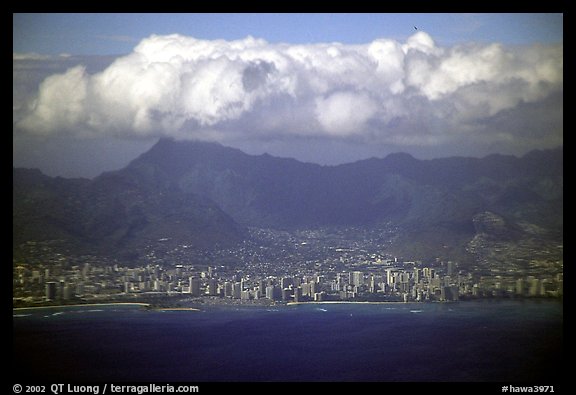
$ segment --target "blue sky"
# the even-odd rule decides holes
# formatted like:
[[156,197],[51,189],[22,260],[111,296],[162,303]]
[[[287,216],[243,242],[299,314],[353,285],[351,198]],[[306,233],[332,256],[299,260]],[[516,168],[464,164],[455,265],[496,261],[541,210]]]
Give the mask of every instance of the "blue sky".
[[495,153],[521,156],[533,149],[551,148],[563,145],[563,14],[397,14],[13,14],[13,166],[36,167],[50,175],[94,177],[104,171],[121,168],[161,138],[214,141],[255,154],[265,153],[316,163],[334,165],[403,151],[421,159],[459,155],[479,157]]
[[13,40],[14,52],[22,53],[90,55],[112,55],[128,53],[142,39],[152,34],[166,34],[177,33],[203,39],[218,39],[233,40],[251,36],[264,39],[271,43],[285,42],[296,44],[334,41],[349,44],[367,43],[382,37],[402,40],[413,34],[415,26],[433,36],[440,45],[450,45],[469,41],[480,42],[498,42],[507,44],[555,43],[563,41],[563,14],[404,14],[391,14],[13,14]]

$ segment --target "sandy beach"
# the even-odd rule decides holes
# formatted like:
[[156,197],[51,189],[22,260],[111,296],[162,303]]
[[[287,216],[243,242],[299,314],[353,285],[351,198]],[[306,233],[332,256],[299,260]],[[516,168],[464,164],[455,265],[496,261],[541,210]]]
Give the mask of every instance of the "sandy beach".
[[[395,301],[383,301],[379,302],[361,301],[354,302],[356,301],[315,301],[313,302],[289,302],[286,304],[287,306],[296,305],[319,304],[375,304],[390,304],[407,303],[411,303],[411,302]],[[418,303],[416,302],[412,302],[413,303]]]
[[130,305],[134,306],[149,307],[151,304],[143,303],[137,303],[121,302],[116,303],[105,303],[83,304],[61,305],[41,306],[25,307],[13,308],[13,311],[35,310],[40,309],[66,308],[77,307],[93,307],[116,306],[130,306]]

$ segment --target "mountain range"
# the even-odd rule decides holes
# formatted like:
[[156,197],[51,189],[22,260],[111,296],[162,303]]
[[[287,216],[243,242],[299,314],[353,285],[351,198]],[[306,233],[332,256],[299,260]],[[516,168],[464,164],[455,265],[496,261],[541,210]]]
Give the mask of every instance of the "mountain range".
[[159,242],[203,248],[227,247],[247,238],[247,227],[290,229],[329,227],[363,227],[376,228],[393,225],[399,230],[392,249],[419,259],[437,255],[440,250],[446,257],[463,258],[470,241],[479,234],[511,239],[522,237],[526,230],[537,228],[540,236],[562,241],[563,221],[563,152],[561,148],[531,152],[520,158],[503,155],[492,155],[482,158],[451,157],[442,159],[418,160],[407,154],[401,153],[335,166],[324,166],[264,155],[254,156],[214,143],[160,139],[152,148],[118,171],[104,173],[92,180],[51,178],[34,169],[13,169],[13,249],[26,242],[58,239],[65,240],[73,247],[136,257],[144,245]]

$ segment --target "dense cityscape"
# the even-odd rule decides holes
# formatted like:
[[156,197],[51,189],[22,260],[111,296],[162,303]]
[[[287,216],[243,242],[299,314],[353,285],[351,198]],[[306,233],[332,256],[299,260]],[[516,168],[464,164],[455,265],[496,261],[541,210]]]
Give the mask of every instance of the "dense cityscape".
[[162,249],[162,239],[150,247],[140,264],[127,265],[114,259],[88,255],[75,256],[52,252],[58,241],[26,243],[28,260],[15,261],[13,267],[13,307],[22,307],[62,304],[113,302],[142,302],[164,307],[178,307],[202,304],[276,304],[334,301],[445,302],[483,298],[563,297],[562,260],[530,263],[525,271],[508,270],[499,263],[462,267],[458,262],[436,259],[430,262],[414,261],[390,255],[384,252],[393,235],[393,229],[381,233],[354,229],[332,230],[323,229],[290,232],[259,229],[251,229],[251,239],[234,249],[213,251],[199,251],[184,245],[174,249]]

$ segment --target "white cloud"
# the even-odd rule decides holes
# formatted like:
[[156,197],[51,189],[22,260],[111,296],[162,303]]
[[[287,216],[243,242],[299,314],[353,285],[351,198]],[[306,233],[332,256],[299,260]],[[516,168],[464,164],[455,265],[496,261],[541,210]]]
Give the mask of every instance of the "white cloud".
[[13,53],[13,61],[30,60],[47,60],[51,58],[51,56],[38,54],[36,53]]
[[319,98],[316,103],[316,107],[317,117],[322,129],[328,133],[341,136],[357,133],[363,131],[368,120],[374,116],[378,109],[377,104],[365,94],[359,94],[348,92],[338,92],[326,98]]
[[32,114],[21,122],[22,127],[33,131],[37,133],[49,133],[55,130],[68,128],[72,125],[82,124],[88,112],[85,104],[88,80],[85,75],[85,68],[81,66],[77,66],[70,69],[63,74],[59,74],[53,75],[45,79],[40,85],[38,96],[37,100],[32,104],[33,110]]
[[[228,141],[264,137],[269,140],[293,135],[386,142],[410,145],[430,145],[446,143],[453,136],[482,134],[481,141],[489,140],[491,120],[496,116],[507,113],[527,103],[537,103],[563,91],[563,45],[508,48],[499,44],[438,47],[428,34],[419,30],[404,43],[388,39],[379,39],[364,45],[346,45],[337,43],[300,45],[274,44],[250,37],[237,41],[203,40],[177,35],[153,35],[141,41],[130,54],[120,57],[100,71],[90,73],[80,65],[50,76],[39,85],[33,101],[19,104],[23,94],[14,95],[15,123],[18,130],[39,134],[73,133],[101,136],[105,135],[170,136]],[[26,60],[43,61],[40,55],[13,54],[14,64]],[[520,138],[522,130],[506,131]]]
[[420,31],[409,37],[406,43],[402,47],[405,53],[409,53],[411,50],[416,52],[420,52],[429,55],[441,55],[443,51],[440,48],[436,47],[435,43],[431,36],[426,33],[422,31]]

